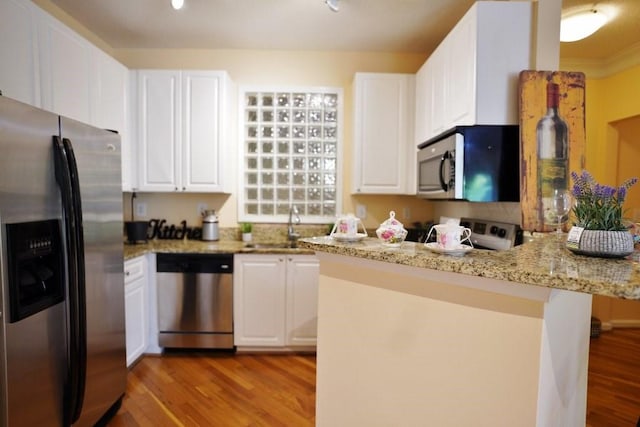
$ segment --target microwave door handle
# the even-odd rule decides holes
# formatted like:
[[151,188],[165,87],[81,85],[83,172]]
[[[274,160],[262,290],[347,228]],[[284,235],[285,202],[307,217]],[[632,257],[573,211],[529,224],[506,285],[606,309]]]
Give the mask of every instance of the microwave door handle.
[[445,182],[444,177],[444,168],[445,162],[449,159],[450,153],[449,155],[449,151],[445,151],[441,159],[439,169],[439,178],[441,187],[443,191],[447,192],[448,190],[448,184]]

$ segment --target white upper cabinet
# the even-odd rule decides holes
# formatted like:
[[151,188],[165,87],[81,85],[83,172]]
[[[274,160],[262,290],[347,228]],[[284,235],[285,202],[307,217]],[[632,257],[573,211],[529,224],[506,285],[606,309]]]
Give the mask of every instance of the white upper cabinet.
[[[467,13],[458,23],[448,37],[445,49],[441,52],[444,56],[446,79],[440,82],[447,92],[439,95],[449,100],[446,104],[446,109],[443,110],[443,126],[449,127],[458,123],[463,124],[474,124],[477,115],[484,112],[476,110],[477,98],[476,89],[477,85],[475,74],[479,62],[484,63],[484,58],[477,58],[478,50],[478,45],[476,37],[477,31],[477,21],[473,13]],[[434,104],[432,108],[437,108]],[[491,102],[495,102],[494,98]]]
[[226,72],[218,71],[182,71],[182,110],[183,116],[182,139],[182,157],[183,161],[182,178],[183,186],[187,189],[193,191],[224,192],[229,186],[224,177],[233,176],[226,168],[230,167],[229,159],[225,157],[230,151],[223,143],[229,138],[225,130],[233,128],[227,117],[230,111],[227,101],[230,97],[230,81]]
[[181,190],[179,180],[181,169],[181,155],[179,143],[181,130],[180,109],[180,72],[172,70],[139,70],[138,75],[138,180],[139,190],[156,191],[176,191]]
[[415,75],[415,90],[416,94],[415,101],[415,124],[414,137],[417,145],[419,142],[424,141],[433,133],[432,128],[432,118],[426,119],[432,112],[431,104],[433,96],[433,80],[434,76],[432,71],[433,65],[433,61],[426,61]]
[[458,125],[492,124],[497,125],[518,123],[517,88],[519,72],[530,68],[532,6],[530,2],[477,1],[445,38],[417,74],[415,142],[418,144]]
[[129,72],[127,68],[28,0],[1,0],[0,5],[0,26],[2,33],[0,40],[0,57],[7,59],[6,66],[0,67],[0,90],[6,96],[94,126],[117,131],[120,135],[122,143],[122,158],[123,190],[131,190],[134,182],[131,172],[131,165],[129,93]]
[[415,76],[411,74],[356,73],[354,83],[355,118],[354,123],[354,170],[352,192],[358,194],[415,194],[415,176],[414,169],[416,151],[413,134],[414,128],[414,89]]
[[122,181],[123,191],[132,191],[134,184],[132,177],[131,141],[131,133],[129,116],[130,112],[129,85],[129,70],[117,61],[100,50],[95,48],[92,52],[92,75],[94,76],[92,90],[94,96],[92,96],[93,103],[92,107],[93,115],[92,123],[97,127],[117,131],[121,139],[122,175]]
[[92,95],[91,91],[92,79],[91,73],[92,49],[97,49],[76,33],[52,17],[39,20],[39,40],[42,99],[42,108],[88,124],[92,124]]
[[137,79],[138,139],[138,185],[140,191],[152,191],[228,192],[230,185],[226,157],[230,150],[225,144],[230,138],[224,131],[229,128],[227,118],[230,108],[229,104],[231,82],[226,72],[214,71],[143,70],[139,70]]
[[431,98],[427,100],[429,109],[428,114],[430,121],[429,128],[433,134],[437,134],[445,130],[451,121],[449,117],[449,101],[445,102],[449,96],[450,82],[452,82],[449,75],[450,71],[449,68],[451,65],[449,60],[450,56],[449,50],[445,49],[440,49],[433,53],[430,70],[431,72],[430,84]]
[[37,10],[30,1],[22,0],[1,0],[0,5],[0,26],[2,33],[0,40],[0,57],[4,63],[0,68],[0,89],[3,95],[34,106],[40,107],[40,93],[36,26]]

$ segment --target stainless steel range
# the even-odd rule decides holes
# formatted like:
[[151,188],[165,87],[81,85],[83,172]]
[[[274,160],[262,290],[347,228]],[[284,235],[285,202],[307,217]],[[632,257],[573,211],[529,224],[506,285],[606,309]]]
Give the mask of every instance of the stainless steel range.
[[[523,238],[522,231],[519,225],[488,220],[469,218],[461,218],[459,224],[472,230],[471,239],[474,247],[482,249],[501,250],[506,250],[522,243]],[[436,237],[436,232],[429,233],[433,223],[429,222],[418,228],[409,228],[406,240],[423,243],[429,241],[435,241]]]
[[486,220],[467,218],[461,218],[460,225],[471,229],[471,240],[474,246],[480,248],[496,250],[506,250],[522,243],[522,231],[519,225]]

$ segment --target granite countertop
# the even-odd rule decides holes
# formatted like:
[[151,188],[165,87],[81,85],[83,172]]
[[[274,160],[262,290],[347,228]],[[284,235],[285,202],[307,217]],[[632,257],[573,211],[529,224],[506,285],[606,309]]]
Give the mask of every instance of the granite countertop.
[[574,254],[564,247],[566,234],[559,240],[554,233],[536,237],[529,242],[506,251],[495,251],[474,249],[461,256],[455,256],[437,253],[426,248],[424,244],[405,242],[398,248],[391,248],[383,246],[378,239],[368,237],[358,242],[348,243],[341,243],[327,236],[299,239],[298,247],[310,250],[350,256],[410,266],[496,279],[519,283],[534,285],[625,299],[640,299],[640,254],[639,250],[625,259],[608,259],[582,256]]
[[247,254],[251,253],[262,254],[314,254],[313,250],[306,249],[298,247],[296,248],[278,247],[278,245],[283,245],[287,242],[253,242],[249,244],[235,240],[205,241],[184,239],[184,240],[156,240],[151,240],[147,243],[129,244],[124,244],[124,259],[127,260],[150,253],[222,253]]

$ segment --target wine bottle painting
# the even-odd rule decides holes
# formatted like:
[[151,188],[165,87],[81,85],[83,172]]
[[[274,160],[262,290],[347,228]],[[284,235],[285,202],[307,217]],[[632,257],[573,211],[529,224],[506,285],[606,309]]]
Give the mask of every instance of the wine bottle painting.
[[569,171],[568,166],[568,129],[566,124],[560,116],[558,111],[559,103],[559,85],[548,81],[546,92],[546,114],[538,121],[536,129],[538,186],[537,190],[540,220],[545,224],[556,223],[557,219],[553,201],[554,192],[568,190]]
[[570,170],[581,170],[584,166],[585,134],[584,107],[585,78],[583,73],[536,71],[523,71],[520,75],[520,121],[521,143],[521,205],[523,229],[531,231],[551,231],[560,227],[563,218],[559,216],[557,205],[558,195],[570,189]]

